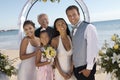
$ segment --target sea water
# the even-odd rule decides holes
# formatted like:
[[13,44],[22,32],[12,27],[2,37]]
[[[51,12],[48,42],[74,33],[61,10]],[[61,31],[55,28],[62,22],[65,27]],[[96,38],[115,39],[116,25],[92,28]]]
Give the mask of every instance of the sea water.
[[[95,22],[91,23],[94,24],[96,28],[98,33],[99,47],[101,47],[104,43],[105,40],[110,41],[112,35],[114,34],[118,34],[119,36],[120,32],[120,20],[112,20],[108,21],[103,21]],[[19,43],[17,42],[19,42],[18,38],[19,40],[18,33],[19,30],[9,30],[7,31],[1,31],[0,34],[0,49],[19,49]]]

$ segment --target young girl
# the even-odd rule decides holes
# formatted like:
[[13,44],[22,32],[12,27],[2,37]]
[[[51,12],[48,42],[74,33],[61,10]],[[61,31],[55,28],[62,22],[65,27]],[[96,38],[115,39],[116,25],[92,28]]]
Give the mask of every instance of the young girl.
[[43,51],[46,49],[44,48],[49,46],[50,39],[47,32],[44,30],[45,31],[41,31],[40,34],[41,48],[40,49],[37,53],[36,59],[37,73],[37,80],[53,80],[53,72],[52,67],[50,63],[52,62],[48,59],[47,58],[43,53]]
[[35,61],[36,51],[36,47],[40,45],[40,39],[34,36],[36,35],[34,35],[35,29],[35,25],[32,21],[28,20],[26,20],[23,25],[23,28],[26,35],[23,39],[21,43],[20,50],[20,56],[21,62],[20,66],[18,70],[18,80],[36,80],[36,70]]

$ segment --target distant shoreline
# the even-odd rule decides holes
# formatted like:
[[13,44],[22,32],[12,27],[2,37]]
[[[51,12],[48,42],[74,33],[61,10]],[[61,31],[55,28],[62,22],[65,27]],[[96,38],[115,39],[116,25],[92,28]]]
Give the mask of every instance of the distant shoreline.
[[10,29],[8,30],[0,30],[0,32],[4,32],[13,31],[17,31],[19,29]]
[[[101,23],[105,22],[108,23],[106,22],[118,21],[116,22],[120,21],[120,19],[112,19],[114,20],[110,20],[98,21],[92,21],[91,23],[95,24],[93,23],[97,24],[95,23]],[[7,29],[9,30],[5,29],[1,29],[0,32],[4,32],[11,31],[16,31],[20,29]],[[69,25],[70,25],[70,24],[69,23]],[[51,25],[50,24],[50,26],[51,26]],[[37,27],[36,26],[36,28],[37,28]]]

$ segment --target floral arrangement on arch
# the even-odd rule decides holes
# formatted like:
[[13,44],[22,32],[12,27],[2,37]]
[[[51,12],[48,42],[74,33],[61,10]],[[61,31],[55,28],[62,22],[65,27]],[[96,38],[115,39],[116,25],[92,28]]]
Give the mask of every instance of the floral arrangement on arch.
[[56,55],[56,51],[53,47],[49,46],[45,47],[43,47],[41,48],[42,54],[42,55],[48,59],[49,60],[53,62]]
[[120,80],[120,39],[118,35],[116,34],[115,34],[111,37],[112,43],[107,43],[107,41],[105,41],[105,43],[99,52],[100,58],[99,56],[98,62],[101,67],[104,71],[105,72],[112,74],[111,77],[112,78],[118,78],[116,79]]
[[16,69],[12,64],[14,63],[16,59],[10,60],[8,56],[4,55],[0,49],[0,72],[1,72],[7,75],[8,76],[16,75],[17,74],[17,70]]
[[[60,2],[60,0],[38,0],[40,1],[47,2],[48,1],[53,2],[57,1]],[[32,0],[34,1],[36,0]]]

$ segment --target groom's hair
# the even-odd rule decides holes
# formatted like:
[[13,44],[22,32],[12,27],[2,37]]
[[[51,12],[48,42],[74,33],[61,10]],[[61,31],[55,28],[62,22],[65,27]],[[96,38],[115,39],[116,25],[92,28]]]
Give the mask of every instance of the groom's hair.
[[67,11],[74,9],[76,10],[78,14],[80,14],[79,11],[78,7],[74,5],[69,6],[66,10],[66,13],[67,15]]
[[42,13],[38,15],[37,17],[38,21],[42,16],[47,16],[48,18],[48,15],[44,13]]

